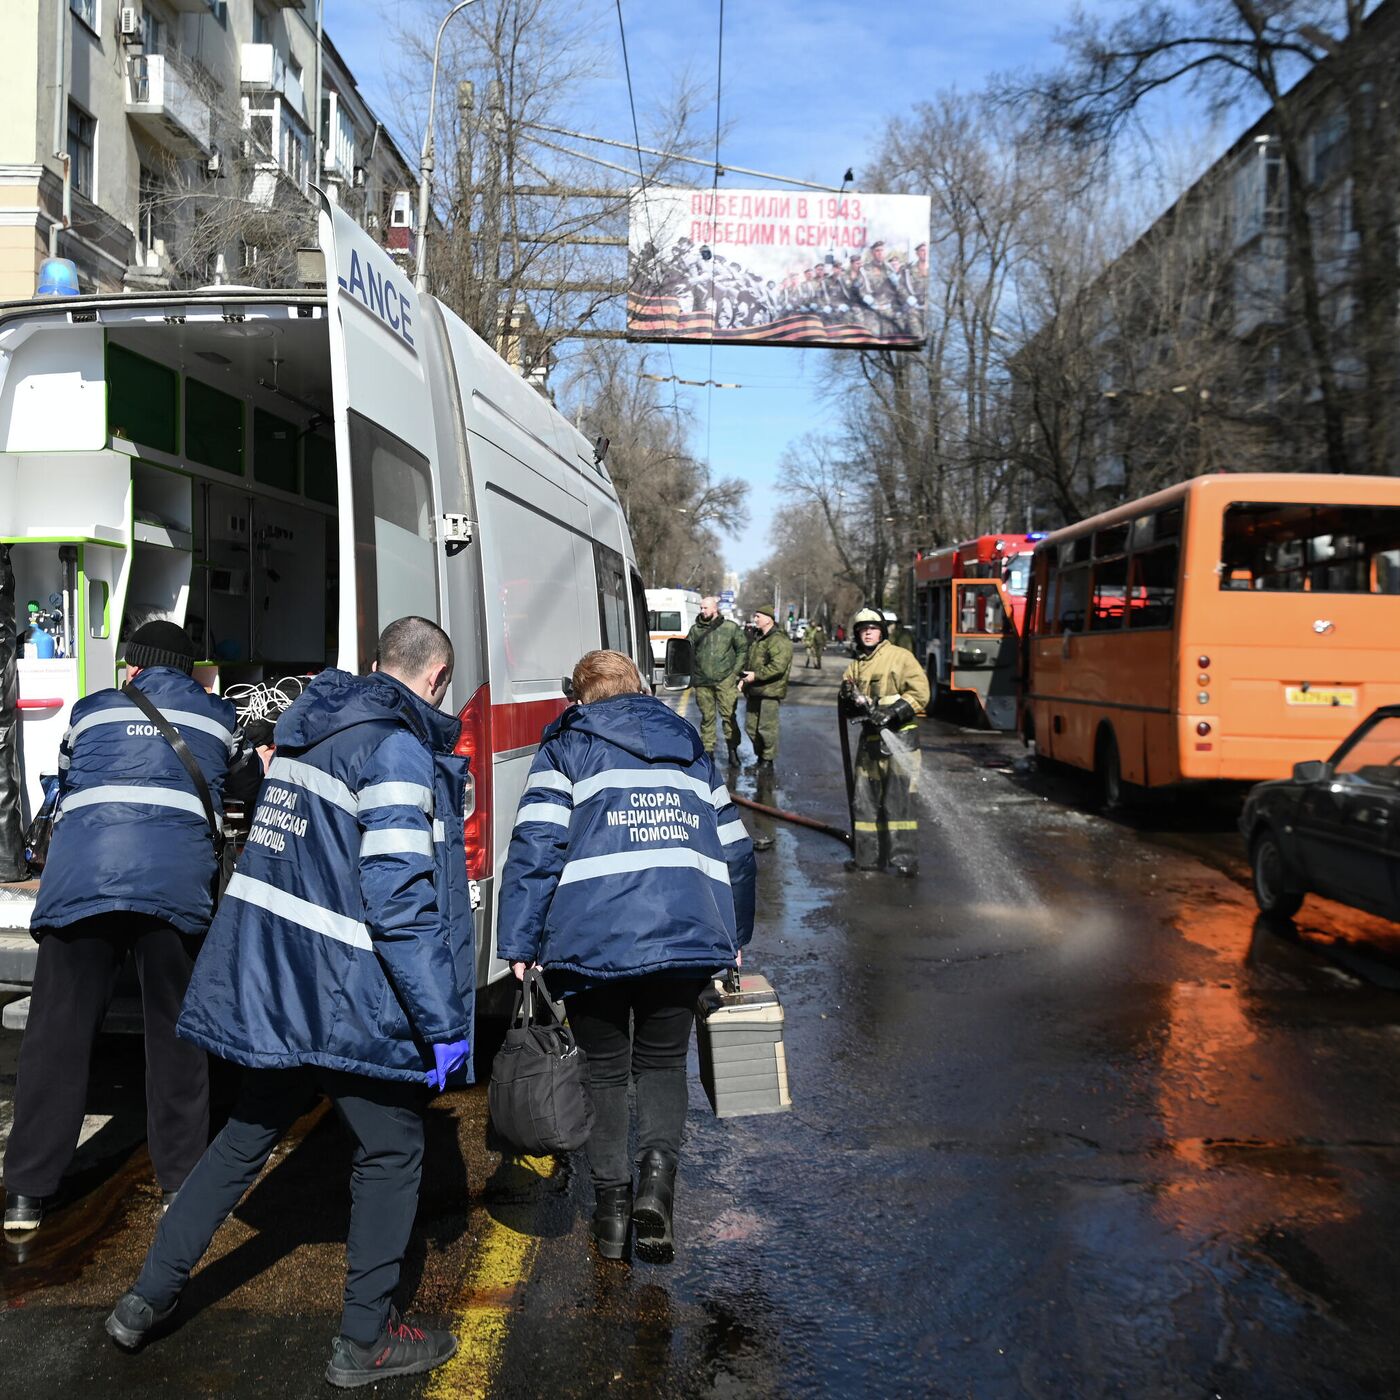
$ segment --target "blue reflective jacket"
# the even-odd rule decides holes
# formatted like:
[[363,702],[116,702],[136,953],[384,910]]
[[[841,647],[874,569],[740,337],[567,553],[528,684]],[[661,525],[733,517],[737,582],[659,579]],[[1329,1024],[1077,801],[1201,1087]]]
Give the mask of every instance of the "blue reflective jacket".
[[736,949],[748,943],[753,929],[755,865],[751,841],[694,728],[653,696],[628,695],[570,708],[546,729],[520,804],[499,894],[498,953],[506,961],[536,961],[547,969],[563,969],[583,985],[659,971],[706,972],[733,965]]
[[197,963],[178,1025],[179,1035],[224,1058],[260,1069],[315,1065],[386,1079],[422,1082],[435,1043],[472,1039],[476,944],[462,837],[466,760],[452,754],[461,727],[384,674],[356,677],[334,670],[320,674],[275,726],[277,753],[263,785],[250,836]]
[[[60,803],[31,925],[35,935],[104,913],[130,911],[152,915],[193,936],[205,932],[212,914],[211,888],[215,867],[212,833],[191,779],[167,739],[121,691],[107,688],[77,701],[59,753]],[[145,694],[184,739],[206,779],[216,811],[221,814],[226,783],[240,798],[253,796],[260,772],[257,757],[235,731],[235,708],[175,668],[155,667],[141,671],[130,683]]]

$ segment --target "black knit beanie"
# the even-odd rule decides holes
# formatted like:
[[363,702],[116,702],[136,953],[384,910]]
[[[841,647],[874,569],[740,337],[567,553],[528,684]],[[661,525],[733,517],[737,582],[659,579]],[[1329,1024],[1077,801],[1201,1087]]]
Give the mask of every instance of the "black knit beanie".
[[192,676],[194,664],[194,651],[192,642],[183,628],[168,620],[158,620],[145,623],[132,633],[125,646],[124,656],[128,665],[143,668],[165,666]]

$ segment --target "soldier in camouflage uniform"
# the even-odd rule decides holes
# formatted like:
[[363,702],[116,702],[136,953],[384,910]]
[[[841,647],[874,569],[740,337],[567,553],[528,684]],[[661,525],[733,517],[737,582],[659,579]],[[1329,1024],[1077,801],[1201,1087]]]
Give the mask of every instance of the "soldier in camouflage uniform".
[[754,623],[760,634],[751,644],[742,680],[746,704],[745,728],[754,750],[759,774],[772,773],[779,742],[779,707],[787,692],[793,657],[793,645],[786,633],[776,626],[774,612],[765,606],[755,610]]

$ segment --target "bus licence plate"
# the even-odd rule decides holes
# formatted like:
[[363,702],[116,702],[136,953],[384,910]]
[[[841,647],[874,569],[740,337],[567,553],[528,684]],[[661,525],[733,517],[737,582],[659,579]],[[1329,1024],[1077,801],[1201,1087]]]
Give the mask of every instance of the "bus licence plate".
[[1305,688],[1298,686],[1288,686],[1286,690],[1286,703],[1290,705],[1313,706],[1355,707],[1357,702],[1355,688]]

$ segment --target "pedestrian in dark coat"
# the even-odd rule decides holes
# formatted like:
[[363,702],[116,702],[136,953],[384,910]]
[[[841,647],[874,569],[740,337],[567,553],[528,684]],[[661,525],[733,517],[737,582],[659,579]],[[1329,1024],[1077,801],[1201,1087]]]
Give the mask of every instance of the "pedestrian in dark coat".
[[[716,971],[737,965],[753,926],[755,865],[749,836],[694,728],[643,689],[636,665],[620,652],[594,651],[582,658],[572,674],[576,704],[546,729],[520,804],[499,895],[498,952],[521,978],[528,965],[543,966],[551,994],[566,996],[571,1026],[587,1058],[596,1119],[586,1150],[598,1204],[592,1226],[602,1256],[624,1257],[631,1223],[636,1225],[638,1252],[661,1262],[672,1257],[672,1202],[687,1105],[686,1057],[697,997]],[[635,1202],[628,1153],[628,1087],[635,1078],[639,1179]]]
[[444,1088],[448,1074],[468,1068],[476,954],[463,842],[465,760],[454,755],[460,722],[438,712],[452,675],[452,643],[432,621],[410,617],[391,624],[380,638],[375,674],[359,678],[331,670],[318,676],[275,726],[276,749],[247,843],[198,965],[179,1024],[182,1037],[247,1068],[237,1106],[165,1217],[136,1284],[108,1318],[107,1331],[122,1346],[136,1348],[173,1313],[190,1272],[286,1131],[318,1090],[328,1096],[356,1142],[344,1305],[326,1376],[333,1385],[351,1386],[437,1367],[456,1351],[455,1337],[402,1324],[390,1306],[417,1207],[428,1087]]
[[[127,695],[108,687],[77,701],[59,753],[59,809],[30,927],[39,947],[28,1022],[19,1058],[14,1120],[5,1155],[6,1231],[33,1230],[72,1159],[85,1113],[90,1056],[128,951],[133,953],[140,978],[147,1064],[147,1124],[150,1155],[166,1201],[179,1191],[208,1142],[208,1065],[202,1050],[176,1039],[176,1019],[212,912],[215,844],[202,800],[173,746]],[[193,645],[184,630],[171,621],[152,621],[135,630],[124,648],[128,683],[153,703],[184,741],[200,768],[219,818],[225,795],[250,802],[261,778],[260,761],[235,729],[235,709],[193,680]]]

